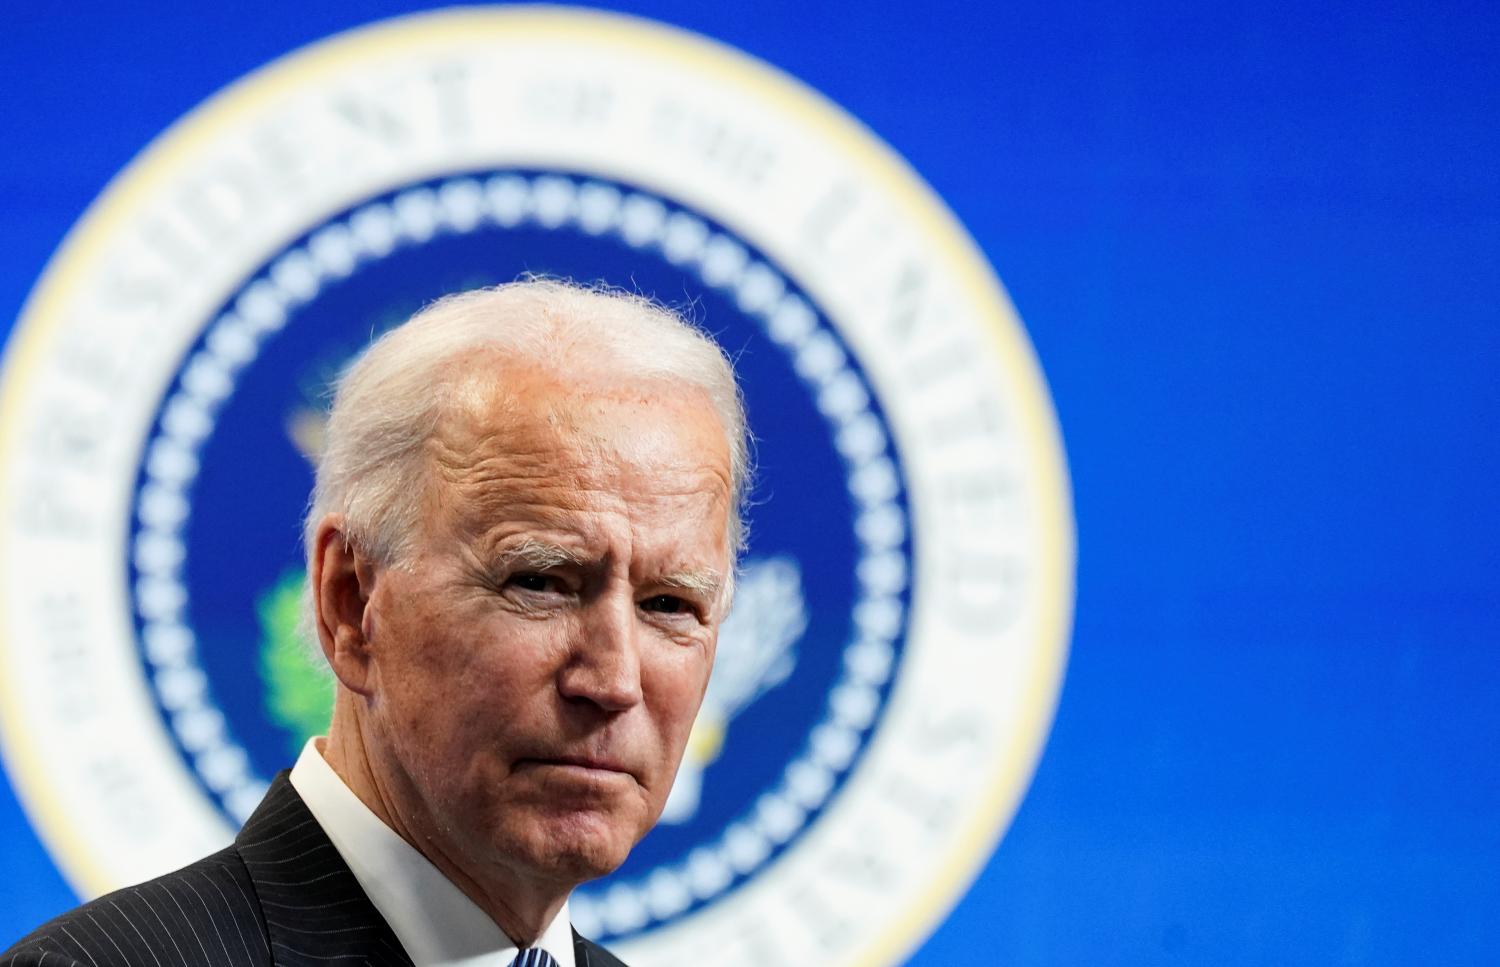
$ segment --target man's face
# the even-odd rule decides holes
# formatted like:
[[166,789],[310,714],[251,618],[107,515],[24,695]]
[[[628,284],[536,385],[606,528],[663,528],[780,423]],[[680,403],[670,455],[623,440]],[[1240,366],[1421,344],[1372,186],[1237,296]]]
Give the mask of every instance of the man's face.
[[701,393],[618,384],[565,385],[550,377],[511,375],[502,394],[478,380],[467,384],[463,411],[446,421],[432,443],[427,523],[409,560],[378,572],[364,614],[375,679],[366,714],[372,765],[392,789],[409,831],[463,870],[578,882],[613,870],[658,819],[710,676],[730,559],[725,529],[731,501],[729,458],[722,430]]

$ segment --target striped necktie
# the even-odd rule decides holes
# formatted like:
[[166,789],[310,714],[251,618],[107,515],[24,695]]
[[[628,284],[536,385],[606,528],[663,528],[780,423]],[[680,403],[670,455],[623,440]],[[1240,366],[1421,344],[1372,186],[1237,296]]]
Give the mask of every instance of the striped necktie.
[[545,950],[538,947],[533,947],[521,951],[512,962],[511,967],[558,967],[557,961]]

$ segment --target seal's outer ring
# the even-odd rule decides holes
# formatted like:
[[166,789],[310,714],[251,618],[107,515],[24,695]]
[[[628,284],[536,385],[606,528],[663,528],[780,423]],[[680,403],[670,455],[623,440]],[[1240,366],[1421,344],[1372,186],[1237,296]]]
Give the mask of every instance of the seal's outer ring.
[[[1018,808],[1055,714],[1071,629],[1075,540],[1066,463],[1056,416],[1033,349],[1007,296],[972,239],[927,185],[892,149],[816,91],[739,51],[677,29],[621,15],[537,7],[461,9],[413,15],[361,27],[295,51],[241,78],[175,123],[115,177],[69,233],[32,292],[16,325],[0,374],[0,508],[9,513],[16,505],[17,481],[11,471],[21,442],[20,419],[49,340],[66,317],[77,283],[99,272],[106,241],[136,214],[143,200],[173,181],[217,131],[236,122],[257,105],[392,47],[434,45],[460,38],[470,44],[489,36],[573,39],[640,52],[704,73],[774,106],[803,128],[815,131],[922,230],[972,305],[981,306],[1010,398],[1022,399],[1012,430],[1022,443],[1026,487],[1034,497],[1035,528],[1045,536],[1037,566],[1036,599],[1039,639],[1023,690],[1025,700],[974,818],[950,839],[918,901],[867,941],[856,964],[890,964],[911,950],[970,884]],[[90,896],[121,886],[104,874],[84,841],[62,820],[66,813],[36,751],[32,722],[20,713],[13,655],[26,644],[0,636],[0,749],[30,818],[75,890]],[[0,569],[0,615],[8,612],[8,576]],[[0,526],[0,542],[9,542],[9,520]]]

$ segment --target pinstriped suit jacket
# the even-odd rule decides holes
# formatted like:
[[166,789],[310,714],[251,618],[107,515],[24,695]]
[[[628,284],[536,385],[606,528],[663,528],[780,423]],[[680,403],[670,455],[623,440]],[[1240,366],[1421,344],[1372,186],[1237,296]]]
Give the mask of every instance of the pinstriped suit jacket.
[[[172,874],[109,894],[48,922],[0,955],[0,967],[411,967],[412,962],[283,772],[230,847]],[[614,956],[574,933],[577,967],[625,967]]]

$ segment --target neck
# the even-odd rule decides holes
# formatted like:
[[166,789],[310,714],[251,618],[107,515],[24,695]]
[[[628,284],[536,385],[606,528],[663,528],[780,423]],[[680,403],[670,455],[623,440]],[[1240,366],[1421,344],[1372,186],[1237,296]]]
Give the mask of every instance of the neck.
[[454,838],[463,831],[452,831],[446,836],[403,770],[392,767],[395,761],[379,754],[380,744],[372,741],[359,697],[339,686],[327,739],[319,743],[319,751],[330,767],[371,812],[421,854],[484,911],[519,948],[532,945],[557,916],[573,887],[522,876],[500,864],[481,865]]

